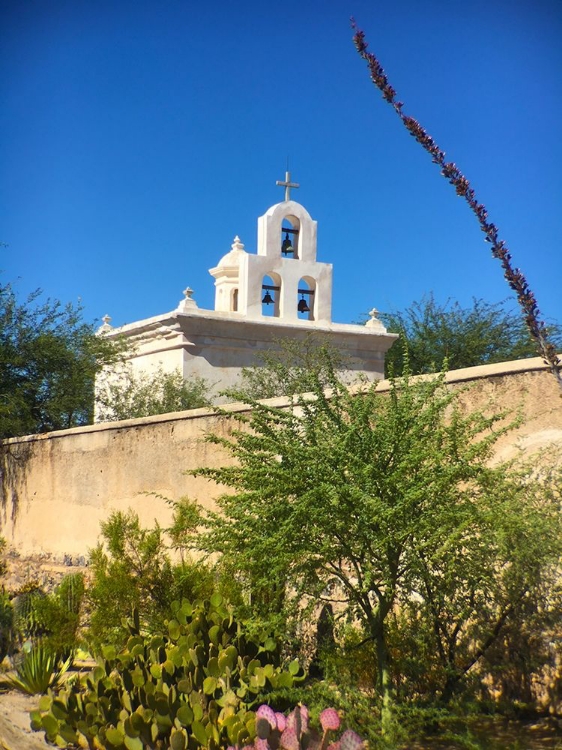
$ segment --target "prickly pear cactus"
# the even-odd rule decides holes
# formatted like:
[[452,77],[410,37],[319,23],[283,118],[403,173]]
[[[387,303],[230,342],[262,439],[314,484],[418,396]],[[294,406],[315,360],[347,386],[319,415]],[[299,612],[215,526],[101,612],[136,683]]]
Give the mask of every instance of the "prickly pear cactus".
[[167,624],[168,633],[148,637],[140,634],[138,620],[129,623],[131,635],[124,650],[117,654],[113,647],[104,648],[95,669],[56,694],[52,692],[41,699],[38,710],[32,712],[32,729],[45,731],[47,739],[61,747],[71,745],[102,750],[143,750],[147,748],[181,750],[196,750],[201,747],[217,750],[220,746],[249,744],[255,736],[255,715],[252,709],[268,692],[300,682],[304,676],[297,662],[291,662],[286,670],[280,667],[277,642],[271,637],[257,643],[245,637],[243,630],[219,595],[214,595],[210,601],[193,603],[183,602],[173,604],[173,618]]
[[[311,727],[308,709],[305,705],[300,704],[287,716],[281,713],[274,712],[269,706],[264,704],[258,708],[255,715],[256,727],[256,737],[253,745],[247,745],[241,750],[363,750],[365,743],[361,737],[351,730],[344,731],[339,740],[333,738],[333,733],[339,729],[341,724],[338,712],[332,708],[325,708],[318,717],[322,733]],[[232,746],[227,750],[240,750],[240,746]]]

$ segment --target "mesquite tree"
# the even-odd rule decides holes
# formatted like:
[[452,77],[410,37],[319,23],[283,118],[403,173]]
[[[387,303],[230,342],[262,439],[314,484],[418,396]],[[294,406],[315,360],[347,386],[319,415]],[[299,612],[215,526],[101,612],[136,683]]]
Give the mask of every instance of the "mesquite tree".
[[[256,606],[285,607],[286,618],[299,617],[303,603],[335,602],[353,621],[361,623],[374,657],[384,728],[390,727],[396,688],[388,642],[390,624],[404,602],[412,602],[434,625],[433,651],[444,649],[440,688],[446,698],[485,653],[556,555],[560,529],[558,507],[528,475],[511,472],[507,466],[489,466],[494,444],[505,428],[498,416],[462,411],[455,392],[446,388],[442,377],[412,381],[409,376],[393,381],[389,393],[369,384],[355,395],[336,375],[327,357],[323,371],[307,382],[312,393],[292,396],[292,406],[284,409],[240,393],[253,410],[228,416],[242,423],[231,435],[226,425],[207,439],[227,450],[235,460],[234,465],[193,472],[230,489],[218,499],[219,512],[204,513],[192,538],[193,545],[210,553],[222,553],[223,561],[245,579]],[[285,380],[303,376],[287,366]]]
[[81,305],[64,305],[56,300],[42,298],[40,289],[29,295],[23,302],[19,300],[11,284],[0,281],[0,438],[39,433],[79,426],[91,422],[94,408],[94,377],[105,367],[114,365],[120,358],[123,348],[121,342],[113,342],[96,335],[95,326],[84,321]]
[[484,204],[479,202],[468,180],[455,163],[446,161],[446,154],[420,124],[412,117],[403,112],[403,102],[398,100],[396,91],[391,85],[381,64],[375,55],[368,50],[364,32],[358,28],[352,18],[352,25],[355,32],[353,40],[358,53],[367,64],[372,82],[382,93],[383,99],[390,104],[408,131],[432,157],[432,161],[440,167],[442,175],[453,185],[458,196],[463,197],[478,221],[486,241],[490,243],[493,257],[499,260],[503,268],[504,276],[510,287],[516,294],[527,327],[542,357],[562,390],[562,367],[554,346],[549,339],[547,327],[541,318],[535,296],[521,270],[513,266],[511,254],[505,242],[499,238],[499,231],[495,224],[488,220],[488,212]]
[[[408,365],[414,375],[438,371],[446,364],[448,370],[502,362],[536,356],[536,346],[519,314],[508,307],[505,302],[491,303],[481,299],[473,299],[472,304],[463,308],[459,302],[450,299],[441,305],[430,293],[402,310],[379,315],[389,331],[401,335],[385,356],[385,369],[387,373],[401,374],[404,364],[406,351]],[[555,323],[549,326],[548,332],[554,345],[562,348],[562,327]]]

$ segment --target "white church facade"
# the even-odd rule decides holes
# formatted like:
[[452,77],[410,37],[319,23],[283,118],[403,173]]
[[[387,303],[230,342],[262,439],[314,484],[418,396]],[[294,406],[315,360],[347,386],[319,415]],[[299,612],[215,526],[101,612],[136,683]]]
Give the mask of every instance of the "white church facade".
[[388,333],[373,309],[366,325],[332,323],[332,264],[317,261],[317,224],[302,205],[290,199],[290,189],[296,186],[287,172],[285,181],[276,183],[285,187],[285,200],[273,206],[258,220],[257,253],[248,252],[237,236],[231,248],[209,272],[216,282],[214,311],[198,308],[191,289],[184,290],[184,298],[173,311],[117,328],[110,327],[108,315],[98,333],[110,337],[124,336],[131,345],[130,365],[134,374],[158,370],[180,371],[185,379],[201,377],[209,382],[215,394],[236,385],[243,368],[261,365],[260,356],[263,352],[278,349],[282,340],[304,341],[311,335],[340,351],[349,368],[371,380],[383,378],[385,354],[398,336]]

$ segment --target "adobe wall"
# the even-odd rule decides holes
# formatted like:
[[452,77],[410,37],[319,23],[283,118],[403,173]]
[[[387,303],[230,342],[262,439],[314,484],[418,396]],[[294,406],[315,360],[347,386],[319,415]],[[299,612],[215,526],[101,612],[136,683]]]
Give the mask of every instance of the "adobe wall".
[[[204,441],[205,433],[228,433],[233,420],[220,417],[208,409],[191,411],[114,423],[109,423],[8,440],[3,443],[2,501],[0,512],[0,533],[23,557],[40,554],[59,561],[83,558],[98,541],[100,523],[114,510],[135,509],[146,526],[156,519],[165,526],[171,518],[171,509],[162,497],[177,499],[186,494],[209,507],[220,489],[205,480],[184,475],[186,470],[204,466],[218,466],[229,460],[221,449]],[[562,399],[555,380],[538,359],[452,371],[447,378],[455,387],[470,386],[462,398],[470,405],[483,408],[490,404],[497,410],[522,408],[524,419],[522,426],[498,443],[500,458],[510,458],[522,449],[527,451],[550,446],[562,451]],[[246,407],[234,404],[227,407],[230,412],[247,411]],[[382,380],[379,389],[387,389],[389,384]],[[285,399],[274,399],[281,406]]]

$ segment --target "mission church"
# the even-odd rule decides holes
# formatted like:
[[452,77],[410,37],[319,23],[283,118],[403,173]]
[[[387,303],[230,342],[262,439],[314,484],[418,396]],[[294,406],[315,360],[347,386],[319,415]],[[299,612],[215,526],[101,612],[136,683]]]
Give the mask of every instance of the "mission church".
[[130,342],[132,354],[129,360],[133,375],[161,370],[168,372],[180,371],[185,379],[200,377],[206,379],[217,393],[236,385],[243,368],[261,365],[261,353],[279,349],[281,340],[304,341],[312,334],[341,353],[349,369],[371,380],[383,378],[385,353],[398,336],[388,333],[373,308],[365,325],[332,323],[332,264],[317,260],[317,224],[302,205],[291,199],[291,189],[298,188],[287,171],[284,181],[275,183],[285,189],[284,201],[270,207],[257,221],[257,253],[248,252],[238,236],[234,238],[231,248],[209,272],[215,280],[215,310],[205,310],[198,307],[190,288],[184,289],[184,297],[174,311],[115,328],[111,327],[108,315],[98,332],[110,338],[123,337]]

